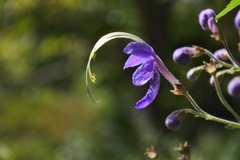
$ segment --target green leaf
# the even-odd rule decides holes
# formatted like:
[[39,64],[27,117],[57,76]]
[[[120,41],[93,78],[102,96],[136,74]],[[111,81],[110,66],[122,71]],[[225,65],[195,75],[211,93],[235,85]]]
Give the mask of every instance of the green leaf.
[[216,17],[216,21],[218,21],[220,17],[224,16],[224,15],[239,5],[240,5],[240,0],[231,0],[231,2],[227,5],[225,9],[219,13]]

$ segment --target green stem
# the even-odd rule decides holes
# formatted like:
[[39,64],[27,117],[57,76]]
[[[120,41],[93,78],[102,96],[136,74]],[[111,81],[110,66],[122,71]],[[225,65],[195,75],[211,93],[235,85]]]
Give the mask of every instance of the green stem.
[[[214,55],[209,51],[205,49],[204,48],[205,54],[206,54],[210,57],[214,59],[214,60],[220,64],[225,67],[231,68],[234,67],[233,65],[229,64],[218,59],[214,57]],[[238,68],[239,68],[239,67],[238,66]]]
[[187,91],[186,92],[185,96],[192,105],[197,112],[198,114],[203,115],[207,115],[207,113],[200,108],[191,96]]
[[197,117],[201,117],[207,119],[205,120],[210,120],[214,121],[228,125],[229,125],[235,128],[240,128],[240,123],[235,122],[219,118],[209,114],[203,111],[197,104],[194,100],[188,93],[187,91],[185,97],[188,99],[195,109],[197,108],[198,109],[197,112],[193,110],[189,109],[184,109],[186,112],[191,113],[197,116]]
[[239,123],[240,121],[240,117],[238,115],[231,107],[227,102],[224,97],[222,93],[221,89],[219,85],[219,83],[217,79],[216,74],[213,74],[215,87],[217,93],[219,98],[222,103],[232,114],[237,120]]
[[224,46],[227,51],[229,56],[229,60],[233,63],[235,67],[240,67],[240,64],[239,63],[234,57],[230,51],[230,50],[227,43],[226,39],[224,37],[224,41],[223,39],[222,42]]

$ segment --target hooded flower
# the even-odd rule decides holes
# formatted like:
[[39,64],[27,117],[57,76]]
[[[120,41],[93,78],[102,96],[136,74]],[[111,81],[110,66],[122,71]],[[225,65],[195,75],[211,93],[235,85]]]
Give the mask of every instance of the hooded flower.
[[124,69],[130,67],[134,67],[140,65],[134,73],[132,79],[133,84],[137,86],[141,86],[149,82],[150,86],[145,96],[140,100],[136,103],[135,109],[140,109],[144,108],[150,104],[156,97],[158,93],[160,85],[160,73],[171,83],[174,88],[175,89],[171,91],[176,95],[185,95],[186,91],[183,85],[171,74],[162,61],[155,53],[152,47],[151,47],[138,37],[134,35],[128,33],[122,32],[114,32],[106,35],[99,39],[91,51],[86,70],[86,87],[89,95],[93,102],[97,103],[98,101],[94,101],[90,93],[88,85],[88,74],[92,82],[96,83],[97,79],[96,75],[91,72],[90,65],[91,60],[95,57],[96,51],[104,44],[109,41],[113,39],[120,38],[124,38],[131,39],[137,42],[132,42],[127,45],[124,49],[125,53],[130,55],[124,66]]
[[124,66],[124,69],[130,67],[134,67],[138,65],[140,65],[134,73],[132,77],[132,81],[134,85],[139,86],[141,86],[145,84],[149,81],[150,82],[150,86],[148,90],[146,95],[139,101],[137,103],[135,109],[140,109],[144,108],[150,104],[154,100],[158,93],[160,85],[160,74],[156,67],[156,63],[154,58],[155,54],[153,50],[150,46],[145,43],[131,42],[124,48],[124,52],[127,54],[131,54],[126,62]]

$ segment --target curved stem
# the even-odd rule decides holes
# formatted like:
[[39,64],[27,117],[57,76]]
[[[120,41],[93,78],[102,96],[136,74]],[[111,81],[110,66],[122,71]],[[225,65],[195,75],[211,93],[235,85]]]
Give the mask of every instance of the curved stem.
[[207,119],[205,120],[210,120],[214,121],[228,125],[229,125],[235,128],[240,128],[240,123],[234,122],[227,120],[216,117],[207,113],[200,108],[194,100],[188,93],[187,91],[187,94],[184,96],[188,99],[195,109],[197,108],[198,109],[197,112],[193,110],[189,109],[184,109],[186,112],[191,113],[197,116],[197,117],[201,117]]
[[137,42],[144,43],[145,43],[142,39],[132,34],[124,32],[112,32],[102,37],[97,41],[92,50],[89,57],[86,69],[86,87],[88,94],[88,95],[94,103],[98,103],[100,101],[95,101],[91,95],[89,88],[88,81],[88,74],[90,78],[90,80],[94,83],[98,82],[97,81],[97,79],[96,75],[91,72],[90,64],[92,59],[94,59],[96,55],[97,50],[103,45],[107,42],[113,39],[119,38],[123,38],[130,39]]
[[[214,59],[214,60],[220,64],[225,67],[231,68],[234,67],[233,65],[229,64],[218,59],[214,57],[214,55],[209,51],[205,49],[204,48],[205,54],[206,54],[210,57]],[[238,65],[237,67],[239,68]]]
[[238,115],[231,107],[227,102],[224,97],[222,93],[221,89],[219,85],[219,83],[217,79],[216,74],[213,74],[214,79],[214,83],[216,91],[220,100],[224,106],[228,109],[237,120],[239,123],[240,121],[240,117]]
[[195,101],[187,91],[186,92],[185,96],[192,105],[197,112],[202,115],[207,115],[207,113],[200,108]]
[[229,59],[234,65],[236,67],[240,67],[240,64],[239,63],[234,57],[231,53],[226,40],[225,37],[223,41],[222,39],[222,42],[226,50],[228,51]]

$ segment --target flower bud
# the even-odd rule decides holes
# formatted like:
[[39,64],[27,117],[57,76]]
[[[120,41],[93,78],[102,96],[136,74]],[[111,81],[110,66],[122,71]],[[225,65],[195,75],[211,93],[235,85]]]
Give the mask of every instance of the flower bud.
[[202,11],[201,11],[199,15],[199,22],[203,30],[209,30],[209,28],[208,21],[210,17],[216,18],[214,17],[216,16],[214,10],[210,9],[206,9]]
[[232,97],[240,98],[240,76],[236,76],[238,77],[234,77],[229,83],[227,87],[227,88],[229,95],[234,96]]
[[181,119],[175,114],[171,114],[166,118],[165,123],[165,124],[167,127],[168,128],[172,130],[178,130],[181,126]]
[[229,56],[228,58],[228,53],[226,49],[224,48],[222,49],[220,49],[214,52],[214,57],[220,60],[224,61],[228,60]]
[[154,147],[152,146],[151,148],[147,148],[145,154],[145,155],[151,159],[154,159],[158,157],[158,154]]
[[238,31],[240,31],[240,10],[239,10],[234,20],[235,26]]
[[210,30],[214,33],[219,33],[220,31],[217,26],[215,19],[215,17],[209,17],[208,21],[208,25],[209,29]]
[[209,30],[211,30],[213,34],[212,37],[213,38],[218,41],[222,41],[224,38],[223,34],[222,33],[218,28],[215,20],[215,17],[210,17],[208,20],[208,24]]
[[200,76],[202,72],[203,68],[202,66],[197,66],[199,67],[195,67],[191,69],[187,72],[187,77],[188,79],[193,81],[197,80]]
[[192,47],[182,47],[177,49],[176,49],[173,54],[173,60],[178,64],[182,65],[186,65],[190,64],[190,63],[192,59],[192,58],[191,54],[195,54],[197,51]]

